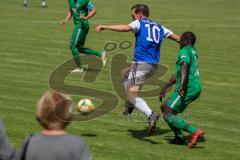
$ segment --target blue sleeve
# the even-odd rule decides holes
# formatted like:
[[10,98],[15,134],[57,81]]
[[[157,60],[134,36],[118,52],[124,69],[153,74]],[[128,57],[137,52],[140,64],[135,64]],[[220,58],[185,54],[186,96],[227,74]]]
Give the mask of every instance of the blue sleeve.
[[94,9],[95,7],[93,3],[91,2],[89,2],[87,6],[87,9],[90,10]]

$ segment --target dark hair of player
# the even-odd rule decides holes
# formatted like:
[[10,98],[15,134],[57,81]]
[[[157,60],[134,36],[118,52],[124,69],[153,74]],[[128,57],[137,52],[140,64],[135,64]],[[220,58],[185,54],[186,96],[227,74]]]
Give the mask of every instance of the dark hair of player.
[[184,45],[190,45],[194,46],[194,45],[196,41],[196,37],[194,33],[190,31],[186,31],[188,32],[185,32],[181,35],[180,40],[180,42],[184,43]]
[[131,10],[135,9],[135,13],[138,14],[138,13],[142,13],[144,16],[149,17],[149,7],[147,5],[143,4],[138,4],[134,5],[131,9]]

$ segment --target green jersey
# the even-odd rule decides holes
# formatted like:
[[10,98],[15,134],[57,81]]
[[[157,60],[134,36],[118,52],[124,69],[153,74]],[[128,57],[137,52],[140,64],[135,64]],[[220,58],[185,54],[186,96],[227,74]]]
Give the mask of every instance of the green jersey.
[[68,0],[70,8],[70,12],[71,11],[74,23],[74,24],[78,24],[84,21],[88,21],[89,20],[84,20],[80,18],[80,14],[86,16],[88,15],[88,11],[93,9],[94,7],[93,3],[90,2],[90,0]]
[[176,63],[176,90],[179,90],[181,81],[181,66],[182,62],[186,62],[186,63],[190,64],[189,74],[188,79],[188,81],[186,85],[189,89],[190,88],[197,85],[197,86],[201,87],[200,79],[199,75],[198,66],[198,56],[196,51],[194,47],[190,45],[188,45],[184,47],[179,51],[178,56]]

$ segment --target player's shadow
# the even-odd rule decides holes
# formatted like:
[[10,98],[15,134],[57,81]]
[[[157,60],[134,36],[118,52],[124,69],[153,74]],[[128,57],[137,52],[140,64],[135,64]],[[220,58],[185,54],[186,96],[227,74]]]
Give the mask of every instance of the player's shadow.
[[173,140],[174,136],[167,136],[166,138],[165,136],[165,140],[168,141],[166,142],[173,145],[186,146],[188,142],[186,139],[185,142],[181,144],[174,144],[170,142]]
[[[181,144],[172,144],[171,142],[174,137],[172,136],[169,136],[165,137],[165,140],[170,144],[175,145],[186,146],[190,140],[190,136],[186,136],[185,138],[185,142]],[[204,143],[206,141],[204,137],[203,137],[199,139],[198,142],[199,143]],[[198,148],[198,149],[202,148],[206,148],[202,146],[196,146],[193,148]]]
[[161,129],[157,127],[156,128],[156,129],[154,133],[152,134],[154,135],[149,136],[147,132],[148,132],[148,128],[146,128],[142,130],[128,130],[128,131],[132,137],[140,140],[148,142],[152,144],[159,144],[159,142],[154,141],[150,139],[147,139],[152,136],[162,135],[167,133],[171,131],[168,129]]
[[81,136],[86,137],[97,137],[99,135],[95,134],[89,133],[83,133],[85,134],[81,134]]

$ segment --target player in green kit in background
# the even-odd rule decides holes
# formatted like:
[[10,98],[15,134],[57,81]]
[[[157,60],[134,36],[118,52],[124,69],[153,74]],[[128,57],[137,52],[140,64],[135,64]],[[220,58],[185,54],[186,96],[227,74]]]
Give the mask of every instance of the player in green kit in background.
[[186,131],[191,134],[191,139],[188,145],[191,149],[195,146],[199,137],[203,136],[204,133],[202,129],[193,127],[187,123],[177,115],[183,112],[189,103],[193,102],[195,100],[200,96],[201,90],[201,84],[198,69],[198,56],[194,46],[196,40],[196,36],[191,32],[186,32],[181,35],[179,46],[180,44],[180,49],[176,63],[176,74],[173,75],[167,84],[163,88],[160,94],[160,100],[165,97],[166,90],[174,84],[176,84],[176,88],[171,97],[165,100],[161,107],[164,119],[175,134],[175,138],[170,143],[177,144],[184,144],[184,138],[183,131]]
[[70,9],[69,10],[66,18],[62,21],[59,23],[63,26],[65,24],[73,17],[74,25],[74,27],[71,39],[70,45],[70,49],[71,49],[76,67],[72,72],[83,72],[84,70],[81,64],[79,53],[82,52],[82,53],[94,55],[101,58],[104,66],[106,62],[106,52],[104,51],[102,52],[93,50],[88,48],[84,48],[84,44],[86,39],[86,37],[89,31],[89,24],[88,19],[92,17],[96,14],[96,8],[95,8],[93,3],[88,0],[68,0],[69,5]]

